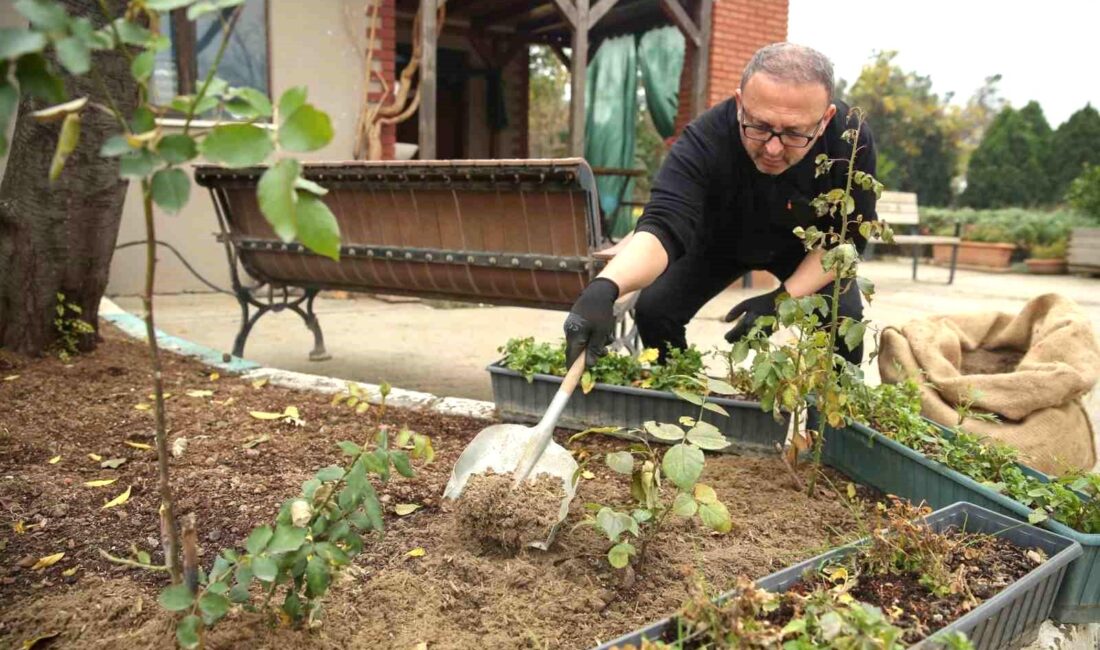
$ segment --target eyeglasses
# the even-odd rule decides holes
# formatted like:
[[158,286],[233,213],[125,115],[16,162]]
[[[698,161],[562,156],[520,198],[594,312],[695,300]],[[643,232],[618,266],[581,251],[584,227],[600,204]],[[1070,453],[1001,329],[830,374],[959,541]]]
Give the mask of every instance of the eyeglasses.
[[760,142],[767,143],[774,137],[778,137],[782,145],[794,148],[806,148],[817,135],[826,113],[820,117],[813,132],[808,134],[786,131],[777,131],[762,125],[747,124],[744,120],[745,111],[742,107],[740,116],[741,128],[746,138]]

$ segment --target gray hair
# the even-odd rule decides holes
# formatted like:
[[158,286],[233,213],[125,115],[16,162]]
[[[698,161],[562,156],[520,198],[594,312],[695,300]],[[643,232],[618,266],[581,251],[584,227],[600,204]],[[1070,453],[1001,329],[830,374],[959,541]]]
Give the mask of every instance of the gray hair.
[[754,74],[763,72],[781,81],[800,84],[815,83],[822,85],[826,89],[829,99],[833,99],[834,85],[833,65],[828,58],[812,48],[787,42],[778,42],[763,47],[754,54],[745,68],[740,82],[742,90]]

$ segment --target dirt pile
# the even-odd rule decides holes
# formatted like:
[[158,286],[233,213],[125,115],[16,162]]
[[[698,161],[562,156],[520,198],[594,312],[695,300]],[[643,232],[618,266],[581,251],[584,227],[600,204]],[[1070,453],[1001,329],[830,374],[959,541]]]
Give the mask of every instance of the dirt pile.
[[565,491],[561,480],[543,473],[513,489],[513,476],[490,473],[472,475],[455,507],[455,523],[458,534],[474,538],[486,551],[501,551],[512,554],[533,542],[544,541],[552,528],[557,523]]

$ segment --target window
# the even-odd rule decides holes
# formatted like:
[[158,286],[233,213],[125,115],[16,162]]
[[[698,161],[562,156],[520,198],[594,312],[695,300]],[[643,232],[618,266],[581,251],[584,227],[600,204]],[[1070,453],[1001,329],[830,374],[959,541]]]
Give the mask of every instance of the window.
[[[236,9],[231,8],[205,14],[194,21],[187,20],[184,10],[178,10],[162,17],[162,31],[171,41],[171,47],[157,53],[152,82],[152,90],[155,101],[166,105],[176,95],[191,94],[197,91],[214,61],[222,38],[223,24],[227,23]],[[267,0],[246,0],[219,67],[218,76],[233,86],[248,86],[270,95],[268,44],[268,11]]]

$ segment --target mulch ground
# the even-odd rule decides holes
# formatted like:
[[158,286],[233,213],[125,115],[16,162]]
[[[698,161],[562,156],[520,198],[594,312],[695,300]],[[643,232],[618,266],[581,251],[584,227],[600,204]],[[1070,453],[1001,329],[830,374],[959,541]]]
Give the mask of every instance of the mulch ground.
[[[455,459],[487,421],[391,408],[383,421],[430,435],[437,453],[434,464],[419,467],[417,477],[376,485],[386,508],[386,534],[372,538],[325,599],[324,624],[314,630],[292,630],[270,624],[271,618],[236,610],[207,636],[207,648],[587,648],[674,612],[700,575],[717,591],[731,586],[739,574],[759,577],[823,550],[853,535],[857,524],[849,509],[826,485],[813,500],[794,488],[778,458],[711,455],[702,481],[712,486],[730,510],[735,528],[727,535],[714,534],[695,522],[676,519],[654,544],[647,562],[630,573],[611,569],[604,556],[608,545],[591,526],[574,526],[585,517],[585,502],[624,506],[629,502],[629,485],[599,462],[591,464],[596,478],[582,481],[566,524],[550,552],[528,551],[513,557],[493,555],[457,525],[452,505],[440,499]],[[164,575],[112,564],[100,556],[100,549],[121,557],[142,549],[161,561],[156,512],[158,501],[155,452],[142,447],[153,444],[152,382],[146,347],[103,324],[100,348],[65,363],[53,357],[27,359],[0,353],[0,649],[47,635],[36,647],[145,648],[173,646],[173,620],[155,603]],[[196,516],[202,557],[208,566],[220,548],[241,545],[251,528],[271,521],[283,501],[295,495],[318,468],[342,462],[336,441],[365,441],[376,409],[365,415],[332,406],[328,395],[253,384],[236,376],[217,376],[193,359],[163,353],[169,442],[182,453],[170,460],[178,513]],[[298,407],[303,426],[250,417],[249,411],[282,412],[288,406]],[[622,448],[620,440],[601,439],[587,445],[593,453]],[[420,504],[420,510],[400,518],[392,511],[396,503]],[[32,568],[39,558],[63,552],[63,558],[45,569]],[[125,504],[105,509],[101,506],[129,488]],[[116,479],[110,486],[88,487],[86,481]],[[111,459],[125,459],[115,470],[101,465]],[[843,493],[844,477],[827,473]],[[408,557],[409,549],[425,548],[424,556]]]

